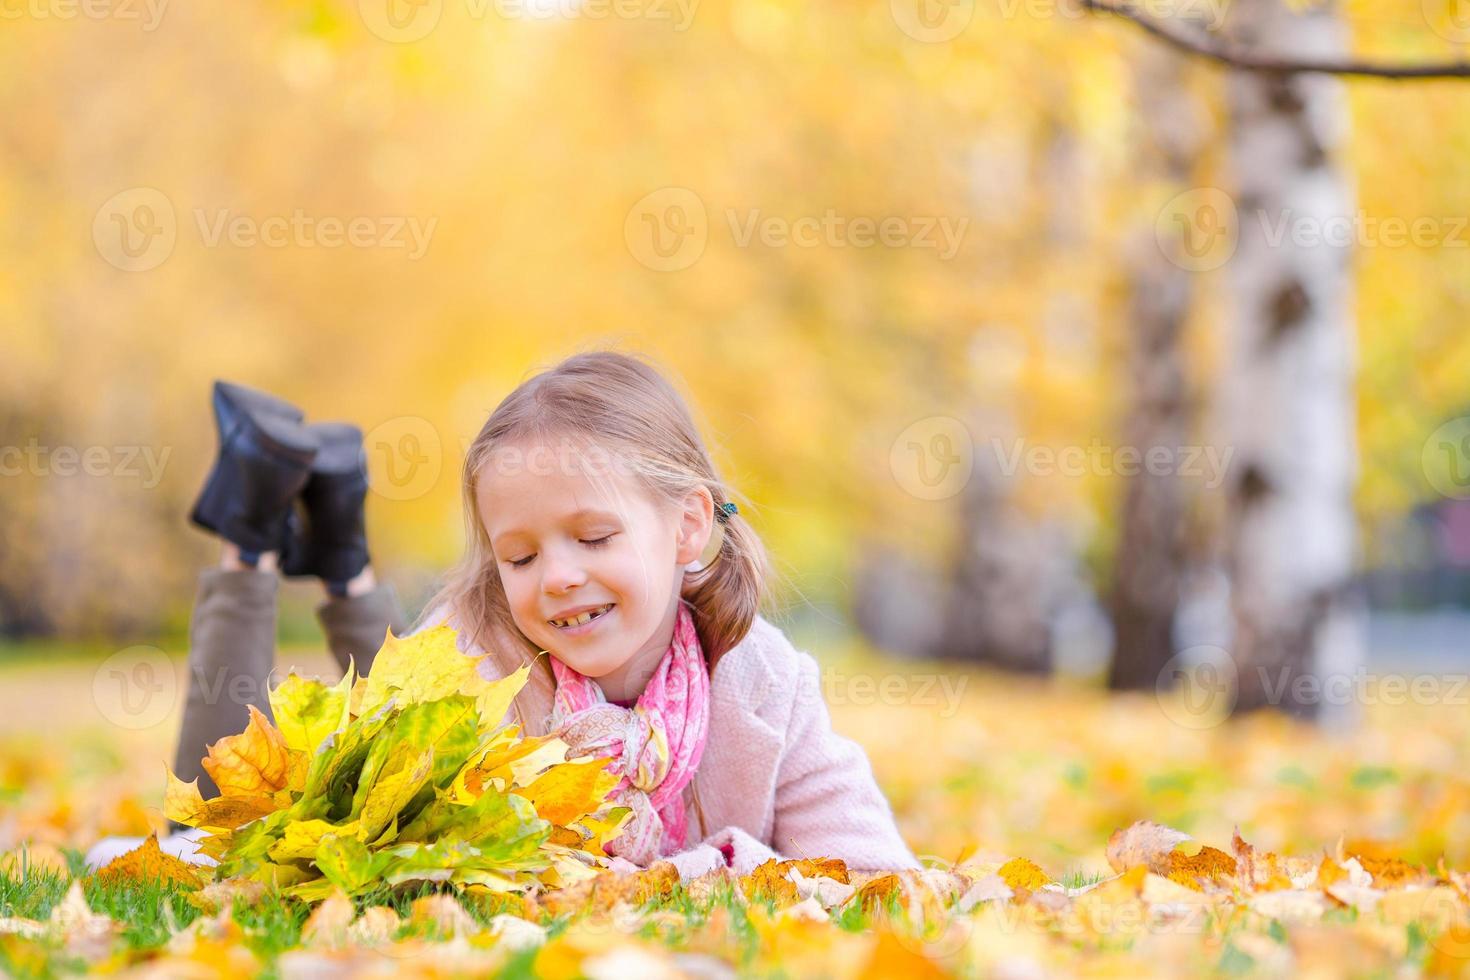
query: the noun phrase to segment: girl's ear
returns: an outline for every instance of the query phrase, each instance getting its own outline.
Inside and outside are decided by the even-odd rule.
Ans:
[[[700,486],[686,494],[680,514],[677,541],[676,562],[681,565],[690,564],[702,555],[710,540],[713,529],[713,497],[705,486]]]

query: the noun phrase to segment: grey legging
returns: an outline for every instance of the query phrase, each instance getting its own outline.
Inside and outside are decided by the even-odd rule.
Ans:
[[[176,756],[175,772],[185,783],[198,776],[200,790],[206,799],[218,794],[217,788],[200,763],[208,745],[222,737],[242,732],[248,723],[248,704],[253,704],[270,718],[267,681],[275,660],[279,576],[274,572],[209,568],[201,571],[190,626],[190,649],[188,657],[188,690]],[[406,623],[393,586],[380,583],[373,591],[357,597],[329,597],[315,608],[331,653],[344,672],[351,656],[360,675],[367,672],[390,627],[400,636]]]

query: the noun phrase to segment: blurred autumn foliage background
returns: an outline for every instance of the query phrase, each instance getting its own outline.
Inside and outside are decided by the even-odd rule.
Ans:
[[[8,636],[126,643],[184,632],[195,576],[217,547],[184,520],[215,452],[208,387],[219,376],[282,394],[316,419],[350,419],[366,429],[376,489],[368,513],[376,563],[414,605],[461,548],[460,452],[498,400],[529,373],[577,350],[606,345],[646,352],[672,371],[790,583],[783,607],[858,626],[880,646],[913,655],[983,653],[1023,669],[1105,670],[1128,536],[1169,554],[1144,625],[1175,651],[1204,641],[1231,648],[1229,582],[1241,563],[1295,577],[1289,561],[1237,553],[1239,540],[1274,539],[1278,554],[1331,553],[1323,599],[1404,609],[1467,603],[1465,519],[1426,467],[1432,436],[1466,409],[1470,359],[1466,155],[1470,142],[1470,86],[1311,79],[1302,92],[1335,107],[1326,162],[1359,221],[1434,219],[1433,240],[1393,244],[1374,236],[1332,254],[1341,314],[1312,328],[1314,350],[1256,388],[1237,356],[1251,207],[1239,84],[1227,70],[1173,53],[1123,22],[1036,0],[938,5],[741,0],[544,5],[437,0],[401,8],[337,0],[74,5],[26,0],[0,33],[0,197],[1,443],[12,448],[0,498],[0,629]],[[1467,38],[1453,5],[1363,2],[1295,11],[1354,55],[1413,61],[1457,56]],[[1132,478],[1095,451],[1156,444],[1138,425],[1152,364],[1164,364],[1167,445],[1197,449],[1201,474],[1174,473],[1154,531],[1125,522]],[[1214,187],[1240,207],[1240,256],[1155,268],[1177,243],[1170,203]],[[1243,525],[1234,504],[1299,479],[1327,452],[1328,492],[1297,497],[1331,526]],[[309,635],[313,586],[287,590],[287,635]],[[1146,328],[1147,299],[1186,290],[1163,334]],[[1264,430],[1288,447],[1281,479],[1251,454]],[[926,452],[970,474],[935,491],[923,478]],[[1037,461],[1036,449],[1092,451],[1079,473]],[[1311,286],[1302,294],[1308,317],[1329,306]],[[881,242],[857,220],[898,222]],[[974,620],[1017,615],[988,634]]]
[[[778,562],[775,619],[821,660],[836,729],[861,740],[913,850],[951,862],[976,850],[1030,859],[1072,885],[1109,873],[1107,835],[1139,819],[1157,820],[1224,848],[1236,827],[1254,844],[1308,857],[1343,834],[1423,864],[1470,862],[1470,331],[1470,80],[1412,81],[1239,71],[1178,52],[1125,21],[1060,0],[213,0],[0,0],[0,854],[26,846],[56,867],[100,836],[163,830],[161,760],[173,755],[196,578],[219,548],[185,519],[216,453],[209,385],[219,377],[282,395],[316,421],[351,420],[367,432],[369,536],[377,569],[415,613],[464,542],[458,480],[464,447],[515,384],[577,350],[610,347],[647,354],[684,390],[725,477]],[[1465,0],[1288,4],[1275,0],[1152,0],[1139,8],[1172,28],[1266,54],[1419,65],[1463,57],[1470,35]],[[330,670],[313,614],[317,583],[283,587],[280,665]]]

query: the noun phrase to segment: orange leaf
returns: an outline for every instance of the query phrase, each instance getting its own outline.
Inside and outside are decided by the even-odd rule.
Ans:
[[[138,847],[116,858],[96,872],[94,881],[104,884],[166,882],[188,889],[197,889],[203,885],[207,872],[172,855],[162,852],[155,832]]]
[[[1023,888],[1033,892],[1052,880],[1039,866],[1025,858],[1014,858],[999,868],[997,873],[1013,891]]]
[[[527,787],[516,792],[531,801],[539,816],[558,826],[565,826],[578,818],[603,806],[607,796],[618,784],[619,776],[604,771],[612,758],[599,758],[588,762],[558,765],[538,777]]]
[[[290,754],[282,735],[254,705],[247,705],[250,716],[249,726],[241,734],[220,739],[209,747],[208,757],[203,760],[203,767],[214,780],[223,796],[264,797],[287,787],[291,772]]]
[[[1106,850],[1107,859],[1114,871],[1121,872],[1136,865],[1143,865],[1158,874],[1167,876],[1173,870],[1169,855],[1175,846],[1190,839],[1188,835],[1163,825],[1148,821],[1138,821],[1129,827],[1115,831],[1109,839]]]
[[[1198,890],[1200,880],[1215,881],[1222,877],[1235,875],[1237,868],[1236,859],[1218,849],[1207,845],[1199,847],[1197,851],[1182,849],[1172,850],[1169,855],[1170,869],[1167,877],[1177,882]]]

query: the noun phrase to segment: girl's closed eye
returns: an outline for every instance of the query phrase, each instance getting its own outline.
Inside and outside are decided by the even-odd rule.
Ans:
[[[585,545],[595,548],[604,546],[616,531],[597,539],[578,539]],[[524,567],[536,556],[532,555],[524,558],[508,561],[513,567]]]

